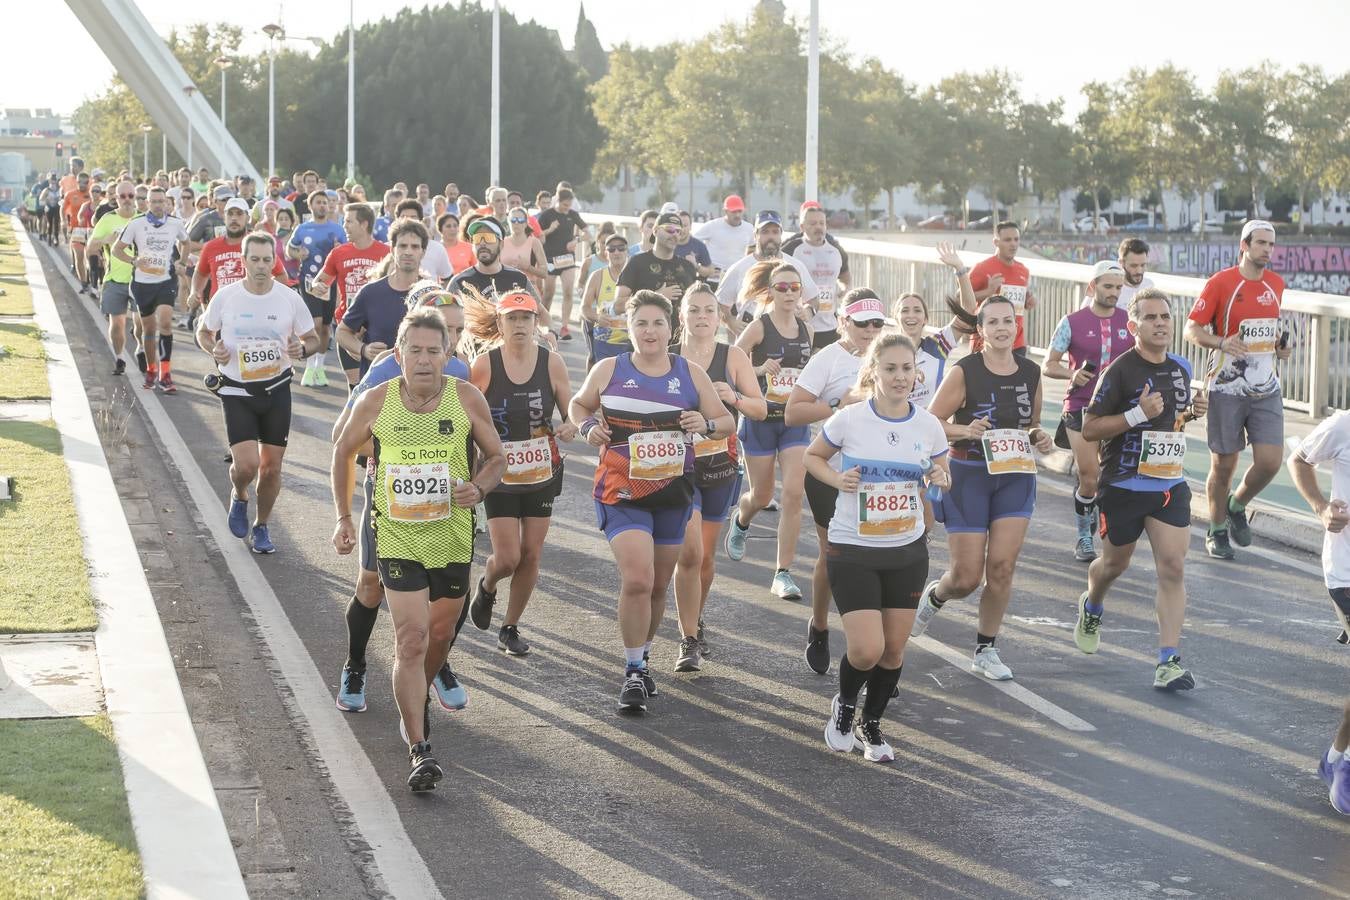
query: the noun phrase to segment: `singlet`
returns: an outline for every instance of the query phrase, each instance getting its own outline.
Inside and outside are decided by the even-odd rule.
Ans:
[[[526,240],[519,245],[515,244],[509,236],[501,244],[500,260],[503,265],[523,270],[524,266],[534,265],[534,242],[532,238],[527,236]]]
[[[763,327],[763,337],[752,350],[751,359],[753,365],[761,366],[769,359],[777,359],[782,367],[776,376],[756,376],[768,402],[768,413],[764,422],[782,422],[787,399],[803,367],[807,364],[812,352],[812,332],[806,323],[794,318],[797,330],[796,337],[786,339],[774,325],[768,312],[759,317]]]
[[[402,400],[400,388],[404,381],[402,376],[388,382],[382,408],[372,427],[376,470],[372,521],[376,536],[376,555],[382,559],[405,559],[418,562],[431,569],[471,561],[473,546],[473,510],[449,502],[455,481],[470,479],[471,422],[458,397],[458,379],[447,378],[439,406],[429,413],[409,413]]]
[[[911,390],[909,401],[926,409],[939,388],[945,373],[945,368],[949,354],[959,341],[950,323],[944,329],[932,335],[925,336],[917,346],[916,365],[918,375]]]
[[[1109,317],[1101,318],[1090,308],[1078,310],[1062,318],[1051,340],[1050,350],[1067,354],[1070,371],[1077,370],[1088,360],[1097,365],[1096,375],[1084,385],[1075,387],[1071,379],[1065,393],[1064,412],[1075,412],[1086,407],[1091,400],[1101,374],[1110,363],[1134,346],[1134,339],[1127,327],[1128,313],[1118,305]]]
[[[607,265],[602,271],[602,281],[598,291],[596,304],[597,320],[594,327],[593,338],[595,343],[626,345],[630,344],[626,317],[616,312],[613,307],[617,288],[617,282]]]
[[[500,346],[489,351],[490,378],[485,395],[498,435],[502,439],[507,462],[507,470],[497,491],[501,493],[523,493],[536,490],[549,483],[561,473],[561,461],[552,426],[555,403],[549,370],[549,349],[538,346],[535,369],[524,383],[513,382],[507,373]]]
[[[601,392],[601,408],[612,437],[601,450],[594,483],[594,499],[605,504],[631,503],[646,508],[678,507],[690,504],[693,455],[678,421],[682,412],[699,408],[699,398],[686,359],[669,354],[670,370],[659,376],[646,376],[633,365],[631,352],[616,356],[612,376]],[[638,447],[639,461],[635,467],[629,455],[633,447]],[[629,439],[652,432],[662,432],[661,437]]]
[[[719,433],[711,437],[696,436],[694,440],[695,462],[695,483],[703,489],[728,482],[736,476],[739,453],[736,435],[734,429],[728,433]],[[730,348],[728,344],[719,341],[714,344],[714,353],[706,371],[712,381],[730,383],[727,374],[727,361]],[[738,415],[737,410],[724,402],[724,406],[734,418]]]
[[[954,424],[968,424],[978,418],[988,418],[992,429],[1007,429],[1028,430],[1037,424],[1032,420],[1032,409],[1041,374],[1039,367],[1028,359],[1016,357],[1017,371],[1009,376],[993,374],[987,367],[982,353],[971,353],[954,364],[962,369],[965,380],[965,402],[952,417]],[[952,460],[985,461],[982,442],[963,439],[952,443]]]

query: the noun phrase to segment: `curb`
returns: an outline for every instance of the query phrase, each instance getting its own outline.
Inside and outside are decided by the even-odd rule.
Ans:
[[[48,360],[47,372],[52,389],[51,411],[61,436],[99,620],[95,641],[107,712],[112,722],[148,898],[246,898],[244,883],[187,710],[167,641],[90,411],[88,399],[36,250],[16,217],[13,222]]]

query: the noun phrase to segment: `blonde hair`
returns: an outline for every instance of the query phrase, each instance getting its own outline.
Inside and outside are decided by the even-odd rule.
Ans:
[[[748,299],[758,300],[770,291],[773,273],[780,271],[791,271],[795,277],[801,278],[795,267],[785,259],[757,261],[747,272],[740,289],[738,299],[738,304],[743,306]]]
[[[503,342],[504,338],[501,331],[497,308],[493,301],[472,285],[465,285],[460,288],[465,314],[465,326],[464,333],[466,342],[472,338],[474,357]]]
[[[898,346],[905,348],[917,359],[917,351],[912,341],[902,333],[897,331],[887,331],[877,337],[869,346],[865,354],[857,376],[856,387],[859,391],[864,391],[870,396],[875,396],[876,371],[880,354],[889,349]]]

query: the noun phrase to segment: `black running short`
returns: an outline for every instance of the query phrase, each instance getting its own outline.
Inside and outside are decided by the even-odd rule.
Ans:
[[[829,542],[825,552],[828,577],[835,604],[841,615],[858,610],[916,609],[929,573],[929,559],[927,542],[921,539],[900,547],[869,547]]]
[[[1145,527],[1145,520],[1150,517],[1169,525],[1186,528],[1191,525],[1191,490],[1184,480],[1166,491],[1136,491],[1110,486],[1099,488],[1096,503],[1099,514],[1099,534],[1116,546],[1125,546],[1137,542]]]
[[[504,518],[551,518],[554,501],[561,491],[562,478],[560,474],[533,491],[505,493],[498,490],[488,493],[484,499],[484,505],[487,519]]]
[[[166,306],[173,307],[177,297],[177,278],[173,275],[164,281],[150,283],[133,280],[130,285],[130,294],[141,316],[152,316],[159,307]]]
[[[438,568],[428,568],[419,562],[393,558],[378,558],[377,567],[381,581],[387,591],[410,592],[428,589],[430,601],[461,598],[466,595],[469,587],[470,563],[454,563]]]
[[[806,499],[816,525],[821,528],[828,528],[835,512],[838,493],[838,489],[824,483],[815,478],[808,471],[804,479]]]
[[[334,320],[335,306],[330,300],[319,299],[312,296],[305,291],[301,291],[301,296],[311,317],[315,319],[321,319],[324,325],[331,325]]]
[[[268,394],[259,396],[220,395],[229,445],[251,441],[282,447],[287,446],[292,413],[292,399],[288,383]]]
[[[337,347],[338,356],[341,367],[344,371],[356,370],[360,370],[360,360],[348,353],[343,346],[339,343]]]
[[[1067,432],[1072,431],[1077,432],[1081,435],[1083,424],[1083,410],[1078,410],[1070,412],[1063,412],[1054,437],[1054,443],[1057,447],[1067,450],[1072,448]]]

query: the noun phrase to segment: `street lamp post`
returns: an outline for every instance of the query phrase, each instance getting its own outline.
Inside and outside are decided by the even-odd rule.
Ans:
[[[818,130],[819,106],[819,0],[811,0],[809,26],[808,49],[808,72],[804,192],[806,201],[818,200]]]
[[[268,56],[268,176],[275,174],[275,102],[274,87],[275,83],[274,74],[275,48],[276,41],[279,35],[284,35],[284,29],[279,24],[267,24],[262,29],[269,39]]]
[[[490,144],[490,183],[494,185],[500,184],[500,87],[499,83],[500,73],[500,1],[496,0],[494,4],[492,25],[491,66]]]
[[[348,121],[347,144],[347,179],[355,179],[355,108],[354,87],[355,83],[354,38],[354,0],[349,0],[349,36],[348,59]]]
[[[143,136],[143,150],[144,168],[145,174],[149,175],[150,162],[149,158],[148,139],[149,134],[153,126],[147,123],[143,123],[139,126]]]
[[[220,105],[222,127],[227,130],[227,114],[226,95],[227,70],[234,64],[232,59],[225,55],[221,55],[214,60],[214,64],[220,68],[221,74]],[[222,170],[222,175],[228,174]]]
[[[187,85],[182,88],[188,99],[187,130],[187,139],[186,162],[187,167],[192,170],[192,164],[193,131],[190,110],[193,96],[197,89],[194,85]]]

